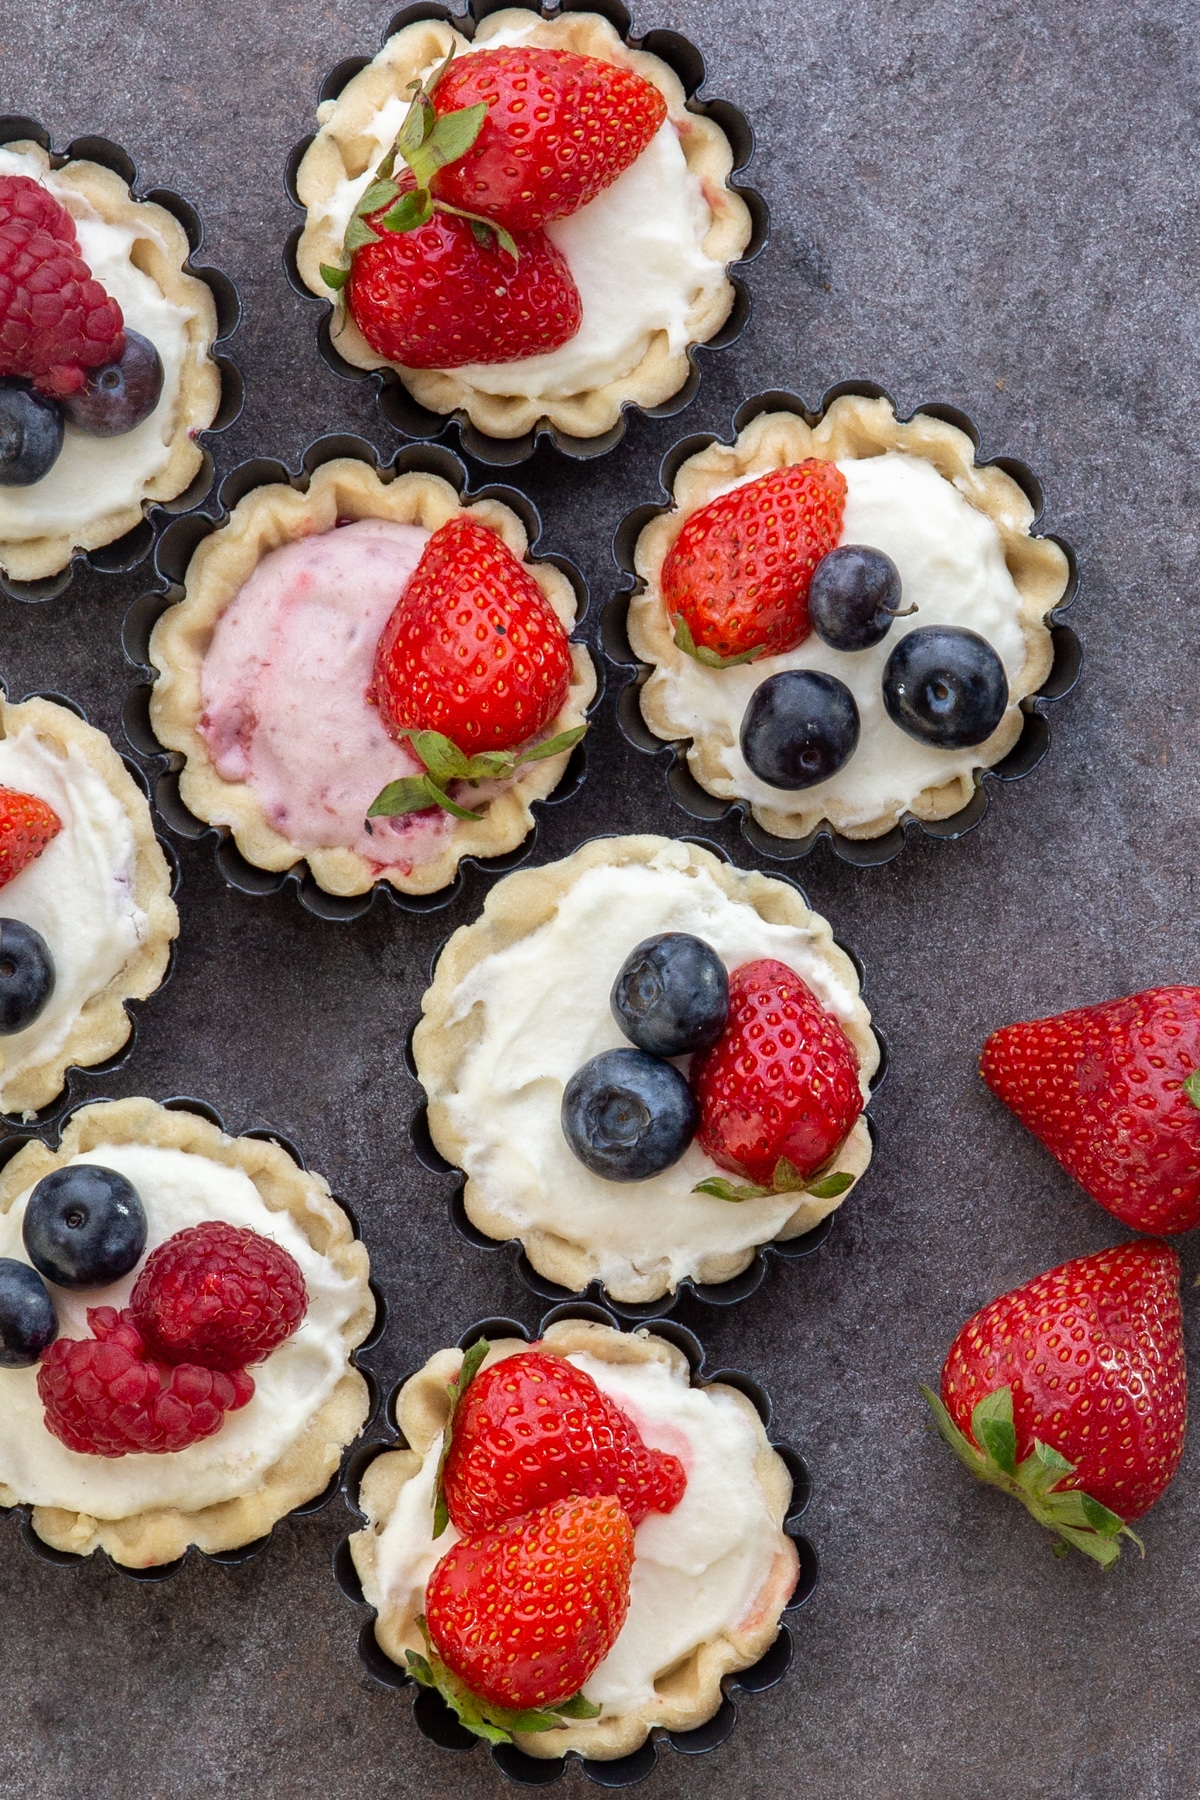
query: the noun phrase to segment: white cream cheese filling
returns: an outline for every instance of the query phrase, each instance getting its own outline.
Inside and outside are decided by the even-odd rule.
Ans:
[[[106,1165],[129,1178],[142,1198],[149,1223],[147,1253],[181,1230],[214,1218],[249,1228],[279,1243],[299,1263],[308,1291],[308,1312],[292,1337],[252,1370],[256,1393],[245,1407],[228,1415],[218,1433],[181,1451],[110,1459],[70,1451],[47,1431],[36,1384],[37,1367],[0,1371],[0,1480],[25,1502],[81,1512],[99,1519],[121,1519],[151,1508],[177,1506],[189,1512],[253,1493],[333,1390],[347,1367],[341,1329],[361,1304],[361,1288],[316,1251],[288,1213],[269,1210],[247,1172],[194,1153],[148,1145],[100,1145],[71,1162]],[[141,1264],[128,1277],[103,1289],[72,1292],[51,1285],[63,1337],[88,1337],[87,1309],[126,1306]],[[0,1219],[0,1255],[28,1262],[20,1229],[31,1188]]]

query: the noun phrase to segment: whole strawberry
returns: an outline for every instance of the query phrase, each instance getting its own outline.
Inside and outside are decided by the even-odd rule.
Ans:
[[[462,209],[493,218],[513,231],[528,231],[577,211],[613,182],[642,154],[667,117],[666,103],[658,89],[627,67],[569,52],[517,44],[458,57],[440,77],[432,95],[437,116],[485,103],[488,112],[470,149],[436,176],[431,187],[436,197]]]
[[[1160,1243],[1137,1241],[1069,1261],[984,1306],[958,1333],[942,1369],[941,1400],[923,1388],[943,1436],[972,1473],[1015,1497],[1066,1546],[1074,1546],[1107,1567],[1118,1558],[1120,1537],[1165,1491],[1180,1464],[1186,1427],[1186,1378],[1179,1293],[1180,1263],[1174,1251]]]
[[[57,813],[42,798],[0,786],[0,887],[4,886],[37,858],[61,830],[62,823]]]
[[[252,1230],[213,1220],[180,1231],[153,1250],[138,1277],[130,1299],[130,1311],[152,1354],[172,1363],[196,1363],[215,1370],[233,1371],[263,1360],[292,1335],[304,1317],[309,1300],[303,1275],[294,1258],[279,1244]]]
[[[83,388],[88,370],[119,361],[126,347],[121,309],[94,278],[80,253],[72,217],[44,187],[26,176],[0,176],[0,377],[25,377],[39,392],[62,399]]]
[[[1200,987],[1176,986],[1148,990],[1136,995],[997,1030],[986,1041],[979,1066],[984,1080],[1095,1200],[1131,1227],[1154,1234],[1182,1232],[1200,1224]]]
[[[660,588],[668,615],[676,621],[678,645],[711,665],[789,651],[809,635],[808,593],[815,564],[839,543],[847,485],[835,463],[810,459],[753,479],[713,500],[688,517],[664,560]]]

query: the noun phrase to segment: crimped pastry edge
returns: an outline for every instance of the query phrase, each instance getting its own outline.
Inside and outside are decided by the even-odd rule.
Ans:
[[[971,773],[923,790],[906,805],[897,805],[868,823],[847,818],[835,802],[827,809],[804,789],[770,806],[743,798],[720,764],[720,753],[730,747],[711,733],[694,737],[695,724],[673,714],[661,669],[678,667],[684,654],[676,647],[659,588],[663,560],[688,517],[732,482],[813,457],[830,460],[902,451],[925,459],[998,528],[1007,565],[1021,600],[1019,619],[1025,643],[1025,664],[1010,692],[1010,705],[995,733],[975,750],[979,770],[994,767],[1014,746],[1025,723],[1019,702],[1037,692],[1051,672],[1054,642],[1044,620],[1066,593],[1070,564],[1058,543],[1030,534],[1035,511],[1013,478],[995,466],[977,466],[971,438],[950,423],[920,412],[902,423],[887,399],[842,394],[813,427],[791,412],[762,413],[728,446],[718,441],[683,463],[675,477],[672,510],[652,520],[640,533],[634,552],[639,583],[629,602],[628,635],[634,654],[654,667],[639,696],[643,719],[656,736],[671,743],[688,739],[687,760],[694,777],[709,794],[748,806],[761,827],[783,839],[803,838],[826,822],[849,839],[878,838],[908,816],[930,822],[948,818],[968,804],[977,780]]]
[[[105,987],[86,1001],[61,1048],[52,1056],[26,1070],[3,1088],[7,1112],[31,1115],[54,1100],[63,1089],[68,1067],[91,1067],[112,1055],[126,1043],[133,1026],[124,1002],[149,997],[161,983],[169,961],[171,944],[180,929],[177,909],[171,894],[172,876],[155,834],[148,802],[105,734],[62,706],[40,697],[0,706],[5,733],[13,734],[25,727],[63,751],[74,745],[104,782],[127,816],[136,846],[134,902],[147,918],[146,938],[133,957]]]
[[[22,1192],[72,1157],[105,1144],[143,1144],[186,1151],[246,1172],[270,1211],[286,1211],[316,1251],[329,1259],[343,1276],[359,1283],[361,1305],[341,1329],[347,1368],[337,1386],[283,1456],[267,1470],[255,1493],[192,1511],[169,1507],[147,1509],[117,1520],[100,1520],[80,1512],[34,1505],[31,1522],[37,1535],[55,1549],[85,1555],[102,1548],[115,1562],[139,1569],[175,1561],[193,1544],[208,1554],[227,1551],[263,1538],[285,1514],[323,1491],[340,1462],[342,1451],[359,1433],[369,1410],[369,1391],[364,1377],[349,1362],[350,1353],[367,1337],[375,1318],[367,1252],[322,1176],[301,1169],[280,1145],[254,1138],[230,1136],[194,1113],[170,1109],[141,1097],[90,1104],[72,1115],[56,1152],[37,1139],[30,1142],[0,1172],[0,1213],[6,1213]],[[0,1484],[0,1505],[20,1505],[23,1496]]]
[[[335,309],[334,346],[345,361],[365,370],[394,368],[420,405],[442,415],[462,409],[476,428],[496,440],[522,437],[543,422],[579,439],[599,436],[616,424],[625,405],[656,406],[671,398],[689,379],[687,349],[671,356],[663,331],[657,333],[639,364],[626,375],[568,398],[540,399],[484,393],[454,371],[415,370],[388,362],[371,350],[340,298]],[[712,218],[703,248],[712,260],[729,265],[743,257],[752,233],[752,218],[742,197],[728,185],[734,161],[727,137],[714,122],[687,109],[683,85],[665,62],[647,52],[629,48],[609,22],[596,14],[573,12],[538,21],[529,42],[628,65],[661,91],[679,131],[688,168],[701,181]],[[305,155],[297,175],[297,193],[309,212],[345,178],[358,178],[366,168],[367,139],[357,136],[362,124],[425,69],[468,41],[441,20],[410,24],[392,37],[371,63],[347,84]],[[325,223],[309,219],[297,246],[297,266],[308,289],[324,300],[332,297],[320,273],[320,263],[339,264],[343,248]],[[688,346],[706,342],[718,332],[732,309],[736,291],[728,278],[695,300],[688,321]],[[527,24],[530,14],[512,7],[481,22],[473,43],[482,43],[514,21]]]
[[[175,422],[168,460],[134,504],[113,510],[76,532],[19,540],[0,540],[0,565],[11,579],[24,582],[43,579],[65,568],[76,551],[94,550],[117,540],[140,524],[147,504],[172,500],[188,488],[203,464],[203,452],[194,439],[212,424],[220,404],[222,375],[209,354],[217,335],[216,305],[208,285],[184,269],[191,252],[184,228],[172,214],[152,201],[135,200],[126,182],[113,171],[88,160],[72,161],[53,171],[49,154],[35,141],[21,140],[2,147],[37,157],[43,173],[52,172],[74,192],[71,196],[58,195],[73,213],[70,197],[79,197],[78,217],[90,208],[110,223],[130,226],[138,235],[132,254],[136,265],[154,281],[169,302],[188,310],[188,346],[181,368]]]
[[[659,1681],[657,1704],[606,1714],[596,1721],[573,1723],[545,1733],[515,1735],[515,1742],[527,1755],[553,1759],[570,1752],[598,1760],[610,1760],[636,1751],[656,1725],[680,1733],[704,1724],[722,1705],[721,1678],[756,1663],[777,1636],[781,1614],[794,1588],[798,1563],[796,1547],[782,1530],[793,1487],[787,1468],[767,1438],[760,1416],[747,1398],[736,1389],[717,1383],[706,1388],[730,1396],[754,1425],[758,1441],[755,1464],[779,1538],[772,1569],[746,1620],[737,1628],[705,1642]],[[382,1454],[365,1471],[359,1503],[369,1525],[350,1537],[351,1556],[364,1587],[375,1578],[375,1540],[389,1518],[403,1485],[417,1473],[430,1446],[442,1433],[449,1411],[447,1384],[458,1374],[463,1352],[442,1349],[402,1386],[396,1410],[399,1427],[411,1448]],[[562,1356],[584,1352],[614,1364],[659,1362],[690,1382],[688,1359],[675,1346],[645,1330],[629,1333],[593,1321],[559,1320],[549,1327],[537,1348]],[[405,1649],[424,1650],[415,1615],[393,1615],[381,1608],[375,1624],[375,1637],[386,1654],[403,1668]],[[482,1368],[531,1347],[520,1339],[493,1341]]]
[[[319,466],[304,492],[280,482],[253,489],[238,502],[227,522],[202,541],[187,568],[184,599],[164,612],[151,633],[150,658],[158,673],[149,702],[152,727],[161,744],[185,757],[179,780],[182,799],[191,812],[206,823],[230,828],[241,854],[256,867],[280,871],[305,861],[319,887],[338,896],[366,893],[379,879],[408,894],[430,894],[448,885],[463,857],[490,858],[517,849],[533,826],[532,802],[548,797],[564,776],[570,753],[525,765],[488,805],[479,822],[451,820],[439,854],[405,874],[399,866],[380,870],[352,849],[305,849],[275,830],[250,784],[224,781],[197,726],[202,713],[201,672],[217,621],[268,551],[308,535],[334,529],[340,519],[380,518],[434,530],[460,512],[495,531],[530,572],[568,633],[576,626],[576,596],[570,581],[554,564],[529,561],[527,532],[515,512],[494,498],[464,505],[449,481],[417,470],[387,480],[365,462],[345,456]],[[584,645],[571,644],[573,672],[566,702],[550,728],[550,736],[583,724],[598,684],[594,664]]]
[[[509,874],[492,888],[476,921],[455,931],[440,955],[413,1039],[414,1066],[427,1095],[429,1131],[437,1150],[465,1173],[464,1204],[469,1221],[489,1237],[502,1241],[519,1239],[535,1271],[562,1287],[577,1293],[601,1275],[598,1258],[585,1246],[544,1230],[525,1231],[499,1201],[489,1201],[472,1176],[466,1142],[457,1131],[448,1101],[456,1093],[459,1062],[483,1028],[479,1010],[451,1024],[455,992],[467,975],[490,955],[528,935],[553,915],[559,900],[589,868],[609,864],[649,864],[669,845],[681,858],[681,872],[702,871],[710,875],[731,899],[752,905],[763,919],[800,926],[812,934],[811,949],[857,997],[853,1017],[840,1021],[858,1056],[860,1088],[865,1102],[881,1056],[852,961],[835,942],[829,922],[809,909],[793,885],[759,872],[739,869],[698,845],[644,834],[593,840],[561,861]],[[838,1167],[854,1175],[854,1184],[840,1196],[828,1200],[802,1193],[786,1223],[766,1241],[785,1241],[808,1232],[847,1198],[871,1162],[872,1146],[865,1115],[860,1116],[838,1154]],[[729,1281],[751,1264],[762,1243],[742,1251],[701,1256],[689,1279],[703,1285]],[[637,1304],[658,1300],[672,1291],[669,1274],[652,1272],[607,1288],[614,1301]]]

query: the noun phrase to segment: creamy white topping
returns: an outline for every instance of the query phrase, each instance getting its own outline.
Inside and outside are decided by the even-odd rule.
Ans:
[[[80,217],[81,195],[52,172],[45,173],[35,156],[0,147],[0,175],[24,175],[38,180],[73,213],[81,253],[95,278],[120,305],[125,324],[153,342],[164,365],[163,391],[154,412],[128,433],[97,439],[67,423],[62,450],[54,465],[40,481],[28,487],[0,487],[0,539],[18,542],[46,535],[79,533],[113,510],[139,503],[151,482],[167,464],[174,432],[191,311],[168,300],[151,277],[136,265],[138,239],[149,239],[166,248],[154,227],[149,209],[136,232],[128,226],[109,222],[90,209]]]
[[[0,1479],[25,1502],[79,1511],[101,1519],[118,1519],[159,1505],[193,1511],[256,1491],[266,1471],[283,1455],[336,1386],[347,1364],[339,1333],[362,1301],[358,1283],[341,1275],[327,1258],[315,1251],[289,1214],[268,1209],[248,1173],[197,1154],[150,1145],[101,1145],[71,1161],[104,1165],[128,1177],[145,1205],[149,1225],[147,1253],[179,1231],[213,1218],[249,1228],[279,1243],[300,1265],[308,1292],[308,1311],[293,1337],[252,1370],[256,1393],[245,1407],[228,1415],[218,1433],[179,1452],[111,1459],[71,1452],[47,1431],[36,1386],[37,1368],[0,1371]],[[63,1336],[86,1338],[88,1308],[126,1305],[139,1269],[107,1288],[73,1293],[51,1285]],[[0,1219],[0,1256],[28,1261],[20,1231],[30,1189]]]
[[[37,930],[47,942],[55,967],[55,989],[41,1014],[22,1031],[0,1038],[0,1110],[8,1109],[12,1082],[29,1067],[51,1060],[61,1049],[87,1001],[100,992],[127,966],[147,937],[149,919],[136,902],[136,842],[125,808],[76,745],[62,746],[25,725],[0,740],[0,785],[45,799],[62,821],[62,829],[39,856],[0,890],[0,916],[17,919]]]
[[[917,613],[897,620],[881,644],[855,653],[831,649],[813,633],[793,651],[717,672],[686,656],[658,671],[672,719],[686,721],[694,736],[722,746],[720,761],[738,796],[761,805],[786,807],[791,796],[764,783],[748,769],[738,744],[742,719],[756,686],[783,669],[813,669],[835,676],[851,689],[859,709],[862,733],[855,752],[837,775],[802,792],[805,805],[836,805],[847,823],[867,824],[896,808],[908,807],[921,791],[972,772],[981,765],[976,749],[946,750],[920,743],[890,721],[882,701],[883,668],[898,641],[911,630],[936,624],[971,629],[986,639],[1000,656],[1012,689],[1026,661],[1018,592],[1007,566],[997,527],[924,459],[891,450],[877,457],[838,461],[848,486],[841,543],[866,545],[885,551],[900,571],[905,603],[917,605]]]
[[[687,1377],[657,1363],[613,1364],[584,1353],[567,1359],[586,1373],[633,1419],[647,1445],[677,1455],[686,1467],[687,1489],[677,1508],[669,1515],[650,1514],[636,1530],[629,1610],[620,1636],[582,1690],[588,1699],[613,1713],[653,1703],[655,1680],[700,1646],[741,1625],[755,1609],[779,1549],[779,1532],[754,1465],[760,1442],[753,1423],[730,1392],[690,1388]],[[433,1568],[459,1536],[452,1524],[436,1543],[432,1537],[432,1499],[441,1443],[433,1442],[418,1473],[402,1487],[393,1512],[376,1539],[374,1579],[363,1583],[367,1601],[381,1611],[418,1612]]]
[[[535,1229],[553,1232],[595,1254],[604,1283],[626,1285],[634,1275],[668,1270],[671,1288],[709,1256],[741,1251],[772,1239],[795,1210],[796,1195],[772,1196],[733,1205],[692,1191],[698,1182],[719,1172],[694,1141],[677,1164],[647,1181],[615,1184],[592,1173],[572,1154],[560,1127],[561,1100],[566,1083],[583,1063],[603,1050],[628,1046],[608,1005],[611,987],[627,954],[646,937],[668,930],[687,931],[710,943],[731,970],[749,961],[775,957],[799,973],[826,1007],[843,1021],[852,1016],[856,999],[814,947],[815,930],[766,922],[750,904],[730,899],[704,869],[686,875],[687,848],[668,844],[650,864],[596,866],[584,872],[562,896],[551,919],[506,948],[487,957],[466,976],[451,999],[451,1022],[473,1015],[475,1039],[457,1064],[455,1094],[445,1103],[464,1142],[463,1163],[482,1199],[512,1218],[522,1236]]]

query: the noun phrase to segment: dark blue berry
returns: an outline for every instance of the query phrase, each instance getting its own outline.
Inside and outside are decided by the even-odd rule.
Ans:
[[[562,1130],[574,1154],[592,1171],[610,1182],[647,1180],[678,1161],[690,1144],[698,1123],[698,1107],[686,1079],[674,1065],[637,1049],[616,1049],[595,1056],[572,1076],[564,1092],[561,1113]]]
[[[61,1287],[73,1289],[108,1286],[130,1272],[142,1257],[148,1235],[145,1211],[136,1189],[124,1176],[99,1164],[71,1164],[42,1177],[30,1195],[23,1222],[23,1239],[27,1253],[38,1272]]]
[[[125,350],[120,361],[89,371],[82,388],[61,402],[66,419],[81,431],[99,438],[120,435],[133,429],[154,411],[162,391],[164,372],[160,357],[152,342],[127,327],[125,331]]]
[[[849,689],[833,676],[810,670],[785,670],[768,678],[754,692],[743,719],[740,740],[743,757],[753,773],[771,786],[789,790],[802,790],[826,780],[845,765],[858,744],[860,725],[857,705]]]
[[[54,400],[36,393],[23,382],[0,381],[0,486],[28,487],[41,480],[54,464],[62,448],[64,429],[62,411]]]
[[[21,1368],[33,1365],[58,1334],[57,1314],[44,1282],[36,1270],[16,1259],[0,1258],[0,1368]]]
[[[831,648],[852,652],[870,648],[885,637],[901,608],[902,592],[899,571],[888,556],[875,548],[855,545],[841,545],[824,556],[814,569],[809,592],[809,614],[814,633]]]
[[[640,1049],[658,1057],[674,1057],[710,1047],[720,1035],[728,1015],[728,976],[724,963],[708,943],[685,932],[667,932],[642,941],[627,957],[611,990],[610,1005],[619,1028]]]
[[[0,917],[0,1035],[10,1035],[24,1029],[38,1017],[55,989],[55,969],[50,950],[44,939],[36,930],[19,920]]]
[[[891,652],[883,676],[883,700],[888,713],[896,725],[918,741],[944,749],[958,749],[978,745],[991,736],[1005,714],[1009,697],[1008,683],[1001,660],[986,639],[969,630],[944,626],[931,626],[908,631]]]

